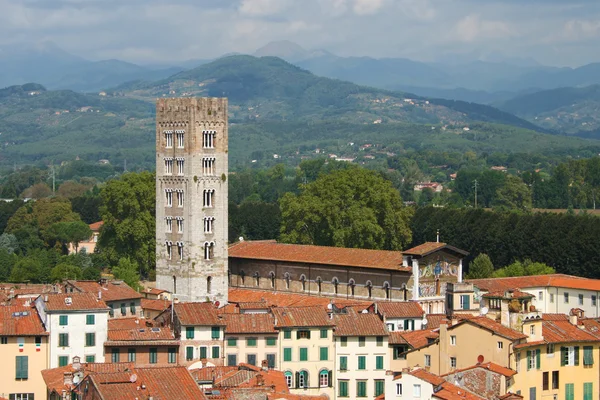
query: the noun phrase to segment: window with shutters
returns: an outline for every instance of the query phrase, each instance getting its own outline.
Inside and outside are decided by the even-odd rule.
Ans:
[[[86,355],[85,358],[85,362],[88,363],[94,363],[95,361],[95,355]]]
[[[552,389],[559,389],[559,371],[552,371]]]
[[[111,349],[111,361],[112,363],[116,363],[120,362],[120,351],[118,348],[115,348]]]
[[[220,327],[216,326],[218,327],[212,327],[211,330],[211,337],[213,340],[217,339],[217,341],[220,337]]]
[[[561,366],[575,366],[579,365],[579,346],[565,346],[561,348]]]
[[[257,345],[257,338],[255,337],[248,337],[246,340],[246,345],[249,347],[256,347]]]
[[[85,346],[88,347],[95,346],[96,344],[96,340],[95,333],[86,333],[85,336]]]
[[[27,380],[28,378],[28,356],[16,356],[16,372],[15,379],[20,380]]]
[[[67,356],[59,356],[58,359],[58,366],[61,367],[68,365],[69,357]]]
[[[68,347],[69,345],[69,334],[67,333],[60,333],[59,336],[59,347]]]
[[[8,344],[8,337],[4,336],[0,337],[0,344]]]
[[[385,389],[385,382],[386,381],[377,379],[376,381],[375,379],[375,396],[379,396],[383,394],[384,394]]]
[[[194,358],[194,347],[192,346],[187,346],[186,349],[186,360],[189,361],[193,360]]]
[[[591,346],[584,346],[583,349],[583,365],[588,367],[593,365],[594,364],[593,355],[593,347]]]
[[[284,361],[291,362],[292,360],[292,348],[284,348],[283,351]]]
[[[121,314],[122,316],[126,316],[127,312],[126,311],[126,303],[121,303],[120,308]]]
[[[220,358],[220,347],[218,346],[213,346],[212,349],[212,358]]]
[[[358,356],[358,370],[365,370],[366,368],[366,356]]]
[[[177,352],[176,348],[168,348],[168,363],[172,363],[172,364],[176,363],[177,355],[176,357]]]
[[[308,361],[308,348],[300,348],[299,351],[299,361]]]
[[[158,361],[158,349],[156,348],[150,348],[149,351],[149,363],[152,364],[156,364]]]
[[[579,301],[579,305],[583,305],[584,303],[584,298],[583,294],[579,294],[578,297]]]
[[[366,339],[364,336],[359,336],[358,339],[359,347],[365,347]]]
[[[298,330],[297,333],[297,338],[300,339],[310,339],[310,331],[308,330]]]
[[[95,315],[86,315],[86,325],[95,325]]]
[[[329,385],[329,371],[327,370],[321,370],[319,373],[319,387],[328,387]]]
[[[236,347],[237,345],[237,341],[238,339],[234,337],[227,339],[227,345],[231,347]]]
[[[11,393],[9,396],[9,400],[34,400],[35,393]]]
[[[383,338],[382,336],[378,336],[377,338],[376,336],[376,346],[378,347],[382,347],[383,345]]]
[[[363,380],[358,380],[357,383],[357,397],[361,398],[363,397],[367,397],[367,381]]]
[[[136,348],[129,348],[128,351],[128,362],[135,362],[136,360],[136,352],[137,354]]]
[[[341,337],[340,340],[341,347],[347,347],[347,340],[348,338],[344,336],[345,337]]]
[[[320,361],[327,361],[328,359],[328,347],[320,347],[319,351],[320,357]]]
[[[547,357],[554,357],[555,348],[554,344],[548,344],[546,347],[546,351]]]
[[[340,356],[339,360],[340,370],[341,371],[347,371],[348,367],[348,357],[346,356]]]
[[[324,339],[328,338],[328,333],[327,329],[321,329],[320,332],[320,338],[326,338]]]
[[[549,390],[549,372],[543,372],[543,380],[542,389],[545,390]]]
[[[228,354],[227,357],[227,365],[230,366],[237,366],[237,354]]]
[[[270,369],[274,369],[275,367],[276,354],[266,354],[267,362],[267,367]]]
[[[383,370],[384,368],[384,357],[380,355],[376,356],[376,369],[379,370]]]
[[[208,356],[208,347],[204,346],[202,346],[199,348],[200,354],[200,359],[206,359]]]
[[[456,369],[457,365],[457,361],[456,357],[450,357],[450,367],[454,369]]]
[[[425,356],[424,354],[424,364],[426,367],[430,367],[431,365],[431,356],[426,354]]]
[[[292,333],[290,329],[284,329],[284,339],[291,339],[292,335]]]
[[[66,315],[60,315],[59,318],[59,325],[62,326],[67,326],[68,324],[68,316]]]
[[[275,346],[276,344],[276,337],[267,337],[266,340],[266,345],[269,346]]]
[[[592,295],[591,298],[592,306],[594,306],[594,308],[597,304],[597,297],[596,295]]]
[[[565,400],[575,400],[574,393],[574,384],[572,383],[567,383],[569,384],[565,384]]]
[[[401,383],[397,383],[396,386],[396,395],[398,396],[402,396],[403,392],[403,385]]]
[[[347,397],[349,396],[348,385],[348,381],[346,380],[339,380],[338,383],[338,397]]]
[[[540,358],[541,350],[539,349],[535,349],[537,350],[533,350],[527,351],[527,369],[529,370],[534,369],[538,369],[538,371],[541,367],[541,362]]]
[[[569,294],[568,292],[564,292],[564,303],[567,304],[569,303]]]
[[[256,354],[247,354],[247,362],[248,364],[256,366]]]
[[[593,383],[591,382],[587,383],[584,383],[583,386],[583,391],[584,397],[583,395],[583,400],[592,400],[593,398]]]

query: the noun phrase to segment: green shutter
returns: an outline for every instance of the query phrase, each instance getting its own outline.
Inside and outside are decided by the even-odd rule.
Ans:
[[[574,395],[574,384],[572,383],[567,383],[569,384],[565,384],[565,400],[575,400]]]
[[[375,380],[375,396],[380,396],[378,395],[384,394],[384,381],[382,380]]]
[[[95,346],[95,333],[86,333],[86,347]]]
[[[582,400],[592,400],[593,392],[593,383],[584,383],[583,389],[584,395],[584,399]]]
[[[327,329],[321,329],[320,332],[320,338],[326,338],[328,337],[328,333]]]
[[[95,356],[93,355],[86,355],[85,360],[86,363],[94,363],[95,361]]]
[[[59,318],[59,324],[60,326],[64,326],[68,325],[68,316],[66,315],[60,315]]]
[[[68,365],[69,356],[59,356],[59,367],[62,367]]]
[[[380,370],[384,369],[384,360],[383,356],[376,356],[376,369]]]
[[[308,348],[300,348],[299,352],[300,354],[300,360],[298,361],[308,361]]]
[[[86,325],[95,325],[95,315],[87,315],[86,318]]]
[[[149,350],[150,352],[150,356],[149,361],[152,365],[153,364],[157,363],[158,349],[156,348],[150,348]]]
[[[212,349],[212,358],[217,359],[215,358],[219,358],[220,352],[220,348],[217,346],[213,346]]]
[[[205,346],[201,347],[200,348],[200,358],[202,359],[206,359],[207,357],[207,347],[203,347]]]
[[[366,397],[366,382],[362,381],[358,381],[357,384],[357,397]]]
[[[347,356],[340,356],[340,370],[343,371],[347,371]]]
[[[218,327],[212,327],[211,330],[211,338],[214,339],[219,339],[220,337],[220,328]]]
[[[168,348],[168,363],[176,363],[176,348]]]
[[[365,370],[366,368],[366,357],[364,356],[359,356],[358,359],[358,369],[361,370]]]
[[[574,365],[577,366],[579,365],[579,346],[575,346],[574,349],[574,358],[575,362]]]
[[[327,361],[328,359],[328,347],[321,347],[320,350],[320,361]]]
[[[527,370],[530,370],[530,367],[531,363],[530,365],[532,355],[532,351],[528,350],[527,353]]]
[[[292,361],[292,348],[284,348],[284,361]]]
[[[565,347],[563,346],[560,348],[561,352],[561,361],[560,365],[563,366],[565,366],[568,355],[568,349]]]
[[[409,330],[409,320],[404,320],[404,330]]]
[[[285,329],[284,332],[284,339],[291,339],[291,330],[287,329]]]
[[[584,346],[583,349],[584,354],[583,365],[586,366],[593,365],[593,347],[591,346]]]
[[[339,381],[339,397],[348,397],[348,381]]]
[[[228,346],[234,347],[237,346],[237,338],[228,338],[227,342]]]
[[[194,327],[186,327],[186,339],[194,339],[195,333],[195,331]]]
[[[276,338],[274,337],[267,337],[266,342],[267,346],[275,346],[276,344]]]
[[[250,338],[247,338],[247,346],[249,347],[253,347],[257,346],[257,338],[252,337],[248,337]]]
[[[193,360],[194,348],[190,346],[186,347],[186,360]]]
[[[536,363],[536,369],[538,369],[538,371],[541,367],[541,362],[540,357],[541,351],[542,350],[538,349],[536,351],[535,349]]]
[[[28,379],[28,356],[16,356],[16,374],[15,378],[18,379]]]

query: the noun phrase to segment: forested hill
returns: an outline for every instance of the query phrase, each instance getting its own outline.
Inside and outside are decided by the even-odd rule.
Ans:
[[[320,77],[276,57],[258,57],[237,55],[223,58],[157,82],[124,85],[116,90],[128,96],[151,98],[166,96],[203,96],[228,97],[230,101],[230,116],[235,123],[250,120],[324,120],[339,119],[347,122],[370,123],[405,122],[439,124],[467,123],[474,121],[492,122],[541,131],[536,125],[492,107],[478,104],[421,98],[413,94],[386,91],[334,79]]]

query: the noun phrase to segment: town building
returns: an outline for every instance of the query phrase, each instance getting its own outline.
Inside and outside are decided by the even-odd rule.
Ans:
[[[484,400],[485,398],[455,385],[436,375],[429,372],[425,369],[421,368],[415,368],[392,374],[393,378],[387,380],[385,399],[408,399],[412,400],[431,399],[454,400],[462,399],[467,400]]]
[[[49,349],[48,344],[48,335],[35,309],[21,306],[2,306],[0,310],[0,359],[4,360],[2,371],[0,375],[0,395],[12,399],[21,399],[28,400],[36,398],[41,399],[46,394],[45,385],[39,371],[47,367]]]
[[[142,316],[141,303],[142,295],[120,280],[114,280],[102,279],[100,281],[72,280],[64,282],[64,293],[88,293],[93,295],[104,301],[110,309],[109,314],[110,318],[125,318]]]
[[[88,239],[77,243],[69,243],[69,249],[68,247],[69,254],[72,254],[84,251],[87,254],[93,254],[95,250],[98,240],[101,229],[104,223],[103,221],[99,221],[88,225],[92,232],[92,236]]]
[[[176,98],[157,100],[156,107],[156,270],[157,288],[167,290],[180,300],[191,301],[216,301],[227,303],[228,251],[228,128],[227,109],[228,103],[226,98]]]
[[[76,355],[87,362],[104,362],[104,344],[107,339],[107,327],[109,308],[103,300],[90,293],[63,293],[61,294],[45,294],[38,297],[35,301],[35,306],[41,320],[49,334],[48,366],[52,368],[69,365]]]
[[[242,363],[260,367],[265,363],[268,369],[272,369],[276,368],[279,357],[278,332],[275,328],[275,320],[272,314],[259,312],[261,313],[243,313],[223,314],[222,317],[225,324],[225,357],[227,366],[235,366]]]
[[[422,323],[428,319],[424,319],[425,313],[419,304],[415,302],[377,302],[371,309],[380,316],[390,332],[397,331],[411,331],[423,329],[425,325]]]

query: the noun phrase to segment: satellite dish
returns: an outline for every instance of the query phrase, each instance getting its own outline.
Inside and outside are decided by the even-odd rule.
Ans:
[[[486,315],[488,312],[489,311],[487,307],[482,307],[480,311],[481,315]]]
[[[215,301],[214,304],[217,308],[220,306],[220,302],[219,301]]]
[[[484,356],[483,355],[479,355],[477,359],[477,360],[479,364],[483,363],[484,359]]]
[[[245,241],[244,240],[244,239],[241,235],[239,238],[240,243],[241,242]]]
[[[422,320],[422,324],[425,325],[429,324],[428,323],[428,321],[426,317],[425,316]]]
[[[76,374],[73,378],[73,384],[77,385],[80,382],[81,378],[77,375]]]
[[[327,309],[330,310],[332,310],[333,307],[331,303],[328,303],[327,305]]]
[[[132,374],[130,377],[130,381],[131,383],[135,383],[137,380],[137,376],[136,374]]]
[[[368,310],[366,309],[362,311],[363,314],[367,314],[368,312]]]

